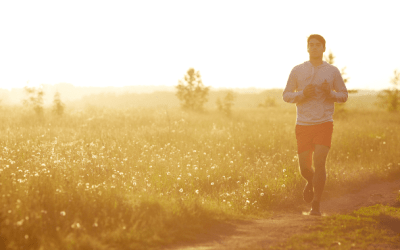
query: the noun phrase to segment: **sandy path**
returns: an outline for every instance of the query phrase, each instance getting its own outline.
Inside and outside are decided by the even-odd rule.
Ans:
[[[208,232],[198,237],[198,242],[190,244],[180,244],[167,249],[180,250],[187,250],[191,249],[200,250],[223,249],[223,250],[244,249],[267,249],[271,246],[286,239],[295,234],[301,233],[302,229],[307,227],[321,220],[321,217],[302,215],[309,211],[304,208],[304,211],[296,213],[288,213],[274,214],[271,218],[241,222],[234,222],[230,224],[220,225],[214,228]],[[378,204],[389,204],[393,205],[400,189],[400,180],[387,182],[370,185],[364,188],[337,198],[330,199],[321,203],[321,210],[324,216],[347,213],[362,207]]]

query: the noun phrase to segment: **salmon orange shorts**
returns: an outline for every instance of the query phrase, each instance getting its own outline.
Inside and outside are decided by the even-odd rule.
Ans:
[[[325,122],[325,123],[314,125],[296,125],[295,131],[297,142],[298,154],[309,150],[314,151],[316,145],[322,145],[326,146],[330,148],[331,146],[331,142],[333,130],[333,122]]]

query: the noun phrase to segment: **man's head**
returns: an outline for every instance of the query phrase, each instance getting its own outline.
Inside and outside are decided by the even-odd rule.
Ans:
[[[308,46],[311,39],[315,39],[319,41],[323,46],[325,48],[326,41],[325,40],[321,35],[315,34],[313,34],[309,36],[307,40],[307,46]]]
[[[321,57],[322,59],[322,56],[325,51],[325,46],[326,42],[325,40],[321,35],[313,34],[314,35],[310,35],[307,40],[307,47],[308,53],[309,53],[311,58],[317,58]]]

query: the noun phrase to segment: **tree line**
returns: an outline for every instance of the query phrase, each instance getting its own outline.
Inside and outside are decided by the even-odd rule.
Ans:
[[[184,79],[179,80],[175,90],[177,90],[176,95],[181,103],[181,107],[186,110],[197,111],[203,111],[204,105],[208,100],[208,96],[210,87],[204,85],[201,79],[200,72],[195,70],[194,68],[189,68],[183,78]],[[398,88],[400,85],[400,73],[396,69],[394,72],[394,76],[391,80],[392,87],[384,90],[379,93],[377,106],[378,105],[385,108],[390,111],[398,111],[400,108],[400,92]],[[217,103],[218,110],[227,115],[231,115],[231,110],[234,104],[235,95],[232,91],[228,91],[226,95],[223,99],[218,98]],[[262,107],[276,107],[276,100],[268,96],[264,101],[257,106]],[[335,62],[335,55],[330,51],[328,55],[324,56],[324,60],[333,66]],[[335,103],[335,108],[338,113],[346,112],[345,103]],[[343,67],[340,71],[345,84],[347,84],[350,79],[345,71],[347,67]],[[348,90],[349,93],[357,93],[357,90]]]
[[[198,112],[204,111],[204,105],[208,100],[210,87],[204,85],[199,71],[197,71],[193,68],[189,68],[183,78],[178,81],[178,85],[175,86],[176,90],[176,95],[180,102],[182,109]],[[400,83],[400,71],[394,69],[394,76],[390,79],[391,86],[390,88],[383,90],[378,94],[378,100],[377,105],[390,111],[398,111],[400,108],[400,93],[399,89]],[[43,102],[44,91],[40,88],[30,88],[26,86],[24,89],[27,99],[23,100],[24,106],[34,111],[35,115],[42,116],[44,111]],[[216,104],[218,110],[228,116],[231,115],[236,97],[235,93],[230,89],[222,99],[218,97]],[[53,99],[52,113],[59,116],[62,116],[65,110],[65,105],[61,100],[60,93],[56,92]],[[276,98],[268,96],[264,101],[258,104],[259,108],[277,107]],[[325,61],[333,65],[335,64],[335,57],[331,51],[324,58]],[[346,112],[345,104],[341,104],[335,103],[335,108],[338,113]],[[340,70],[344,83],[347,84],[350,79],[345,72],[346,66]],[[357,90],[349,90],[349,93],[357,93]]]

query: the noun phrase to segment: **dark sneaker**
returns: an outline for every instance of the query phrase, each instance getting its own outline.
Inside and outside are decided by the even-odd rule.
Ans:
[[[305,202],[310,203],[313,201],[314,195],[313,188],[312,184],[307,183],[307,184],[304,189],[303,192],[303,198]]]
[[[316,201],[313,201],[312,203],[312,207],[310,211],[309,215],[317,216],[321,216],[320,207],[320,203]]]

